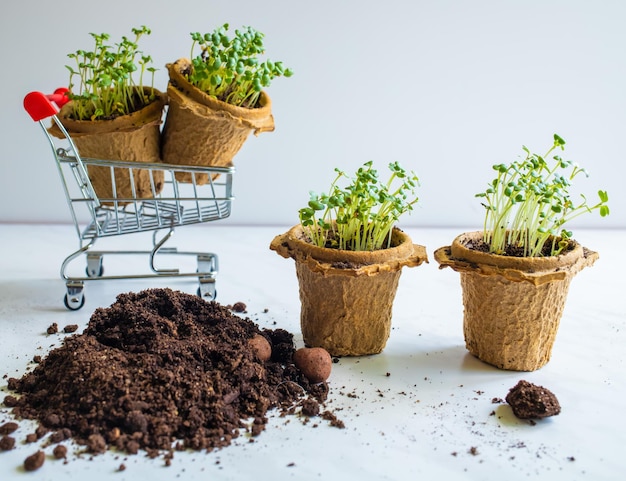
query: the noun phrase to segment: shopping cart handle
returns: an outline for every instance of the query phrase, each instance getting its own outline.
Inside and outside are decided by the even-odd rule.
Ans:
[[[25,109],[34,121],[39,121],[56,114],[63,105],[69,101],[68,90],[67,88],[58,88],[51,94],[47,95],[40,92],[31,92],[24,97],[24,107]]]

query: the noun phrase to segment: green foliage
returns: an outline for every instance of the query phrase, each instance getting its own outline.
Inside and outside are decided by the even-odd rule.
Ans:
[[[328,194],[319,195],[311,191],[308,206],[299,210],[299,218],[312,243],[321,247],[328,247],[354,251],[375,250],[390,246],[392,228],[401,215],[412,209],[418,198],[414,196],[416,187],[419,183],[418,177],[412,172],[408,173],[396,162],[388,164],[392,175],[385,184],[378,179],[378,173],[373,167],[373,162],[369,161],[357,170],[356,177],[351,178],[337,168],[337,176],[332,183]],[[341,189],[337,184],[342,177],[350,180],[350,184]]]
[[[564,228],[567,222],[580,215],[597,210],[602,217],[608,216],[609,212],[607,191],[598,191],[599,203],[589,207],[585,196],[581,194],[581,201],[576,204],[568,193],[572,180],[579,174],[588,175],[584,169],[557,155],[547,159],[557,149],[564,150],[565,141],[554,133],[554,143],[544,156],[531,153],[528,148],[523,147],[526,157],[509,165],[501,164],[492,166],[498,175],[488,186],[485,192],[477,194],[476,197],[483,198],[486,211],[484,226],[484,241],[488,244],[492,253],[504,254],[507,246],[521,247],[525,256],[541,256],[546,243],[551,239],[550,255],[558,255],[567,245],[573,233]]]
[[[227,35],[229,24],[225,24],[210,33],[203,34],[197,33],[190,33],[193,41],[191,51],[192,67],[188,77],[190,83],[213,97],[233,105],[251,108],[255,107],[262,89],[269,87],[273,79],[282,76],[289,77],[294,73],[289,69],[284,67],[282,62],[273,62],[269,60],[260,61],[259,57],[265,53],[263,41],[264,35],[250,27],[240,30],[236,30],[233,39]],[[194,57],[195,46],[200,47],[201,53]]]
[[[99,34],[89,33],[96,42],[92,51],[80,50],[67,55],[75,61],[75,67],[65,65],[70,72],[69,88],[70,92],[69,96],[73,103],[73,118],[77,120],[85,120],[108,119],[131,113],[142,108],[154,98],[154,93],[143,94],[143,78],[146,71],[152,74],[151,88],[153,87],[154,73],[157,70],[150,66],[152,59],[138,50],[138,41],[144,35],[148,35],[152,32],[146,26],[139,28],[133,28],[134,41],[124,36],[121,41],[113,46],[106,44],[111,35],[105,33]],[[139,70],[139,77],[136,83],[133,76]],[[78,86],[73,82],[78,77]]]

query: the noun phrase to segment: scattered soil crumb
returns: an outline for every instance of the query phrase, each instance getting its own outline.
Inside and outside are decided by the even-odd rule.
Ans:
[[[19,427],[17,423],[13,422],[6,422],[0,426],[0,435],[7,435],[12,433],[16,431]]]
[[[322,418],[330,422],[330,425],[341,429],[345,428],[345,426],[344,422],[338,419],[335,414],[329,411],[324,411],[321,415]]]
[[[57,459],[62,459],[66,458],[67,454],[67,447],[63,445],[57,445],[53,450],[53,456]]]
[[[320,411],[320,407],[319,403],[315,400],[309,398],[302,401],[302,408],[301,410],[302,414],[308,417],[313,417],[319,415]]]
[[[0,439],[0,451],[8,451],[13,449],[15,445],[16,440],[13,437],[6,435],[1,438]]]
[[[255,418],[250,429],[250,432],[253,437],[255,437],[261,434],[265,428],[265,423],[266,425],[267,419],[265,418],[257,418],[259,417]]]
[[[51,335],[54,334],[58,333],[58,325],[55,321],[55,323],[52,323],[47,329],[47,334]]]
[[[27,457],[24,462],[24,469],[27,471],[34,471],[40,468],[44,464],[45,458],[45,452],[40,450],[35,453]]]
[[[76,324],[69,324],[71,325],[66,325],[63,330],[66,333],[73,333],[77,331],[78,329],[78,325]]]
[[[102,453],[106,451],[107,445],[104,437],[98,434],[91,434],[87,439],[87,451],[93,454],[98,454]]]
[[[231,310],[234,312],[240,313],[244,313],[246,312],[247,306],[245,303],[241,302],[237,302],[232,305]]]
[[[44,437],[49,431],[45,426],[41,425],[39,425],[36,429],[34,434],[36,439],[37,440],[38,440]],[[55,417],[51,418],[54,419],[54,418]]]

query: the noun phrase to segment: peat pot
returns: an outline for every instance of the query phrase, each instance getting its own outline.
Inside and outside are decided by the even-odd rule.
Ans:
[[[161,161],[160,152],[160,129],[164,107],[166,103],[166,95],[154,89],[144,86],[144,92],[155,94],[155,99],[140,110],[108,120],[75,120],[71,118],[73,100],[62,107],[57,116],[70,135],[81,157],[117,161],[128,161],[137,162],[139,167],[142,162],[157,163]],[[163,172],[158,170],[132,169],[132,179],[128,168],[116,168],[114,163],[109,166],[95,166],[90,164],[87,168],[89,177],[96,194],[104,204],[111,204],[119,199],[128,199],[122,205],[135,199],[152,198],[162,190],[164,181]],[[49,130],[51,134],[59,138],[65,137],[54,123]],[[113,189],[112,177],[115,179],[115,189]]]
[[[274,122],[270,98],[264,90],[260,95],[257,107],[249,108],[231,105],[207,94],[190,83],[184,73],[192,67],[189,59],[180,59],[175,62],[167,65],[169,76],[169,82],[167,90],[169,104],[162,137],[162,151],[163,161],[170,164],[222,167],[231,165],[234,157],[242,147],[251,132],[255,135],[274,130]],[[176,173],[177,180],[183,182],[192,182],[191,176],[187,173]],[[195,176],[196,183],[201,184],[208,182],[208,174],[199,174]]]
[[[301,225],[297,225],[285,233],[274,238],[269,247],[283,257],[295,259],[301,305],[301,326],[304,342],[309,347],[322,347],[334,356],[360,356],[380,353],[384,348],[389,337],[391,328],[392,307],[401,273],[402,267],[414,267],[428,261],[425,247],[414,244],[407,234],[395,227],[392,233],[392,247],[373,251],[352,251],[318,247],[308,241]]]
[[[467,351],[478,358],[501,369],[521,371],[533,371],[539,369],[549,361],[572,278],[585,267],[590,266],[597,260],[598,254],[585,248],[572,240],[570,249],[559,255],[548,257],[519,257],[498,255],[471,249],[472,242],[482,240],[482,231],[462,234],[455,239],[451,246],[441,247],[435,251],[434,256],[441,268],[449,267],[460,273],[464,310],[463,328]]]

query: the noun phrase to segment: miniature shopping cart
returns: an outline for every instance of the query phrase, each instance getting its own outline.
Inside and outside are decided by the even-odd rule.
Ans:
[[[216,297],[215,283],[218,270],[218,256],[208,252],[184,252],[164,245],[172,236],[177,226],[201,223],[227,218],[231,210],[234,167],[206,167],[82,158],[72,139],[57,117],[58,109],[68,100],[67,89],[57,89],[54,94],[46,95],[39,92],[31,92],[24,98],[24,107],[33,119],[39,123],[51,146],[79,241],[79,248],[64,259],[61,268],[61,277],[65,280],[67,289],[64,299],[65,306],[74,311],[84,306],[84,282],[94,280],[163,277],[181,277],[198,278],[198,295],[210,301]],[[152,231],[152,244],[150,250],[93,250],[94,245],[99,238],[145,232]],[[146,272],[115,275],[104,275],[103,260],[104,255],[146,256]],[[138,168],[149,174],[150,192],[138,196],[134,188],[123,196],[117,195],[116,180],[121,170],[126,170],[125,175],[132,180]],[[91,167],[110,169],[111,179],[111,196],[106,198],[98,197],[88,174]],[[194,256],[197,260],[197,269],[188,271],[177,268],[157,268],[157,259],[172,256]],[[86,260],[85,276],[70,276],[67,271],[71,262],[84,256]],[[44,123],[50,118],[62,133],[62,138],[52,137]],[[183,182],[176,181],[182,175],[191,180]]]

